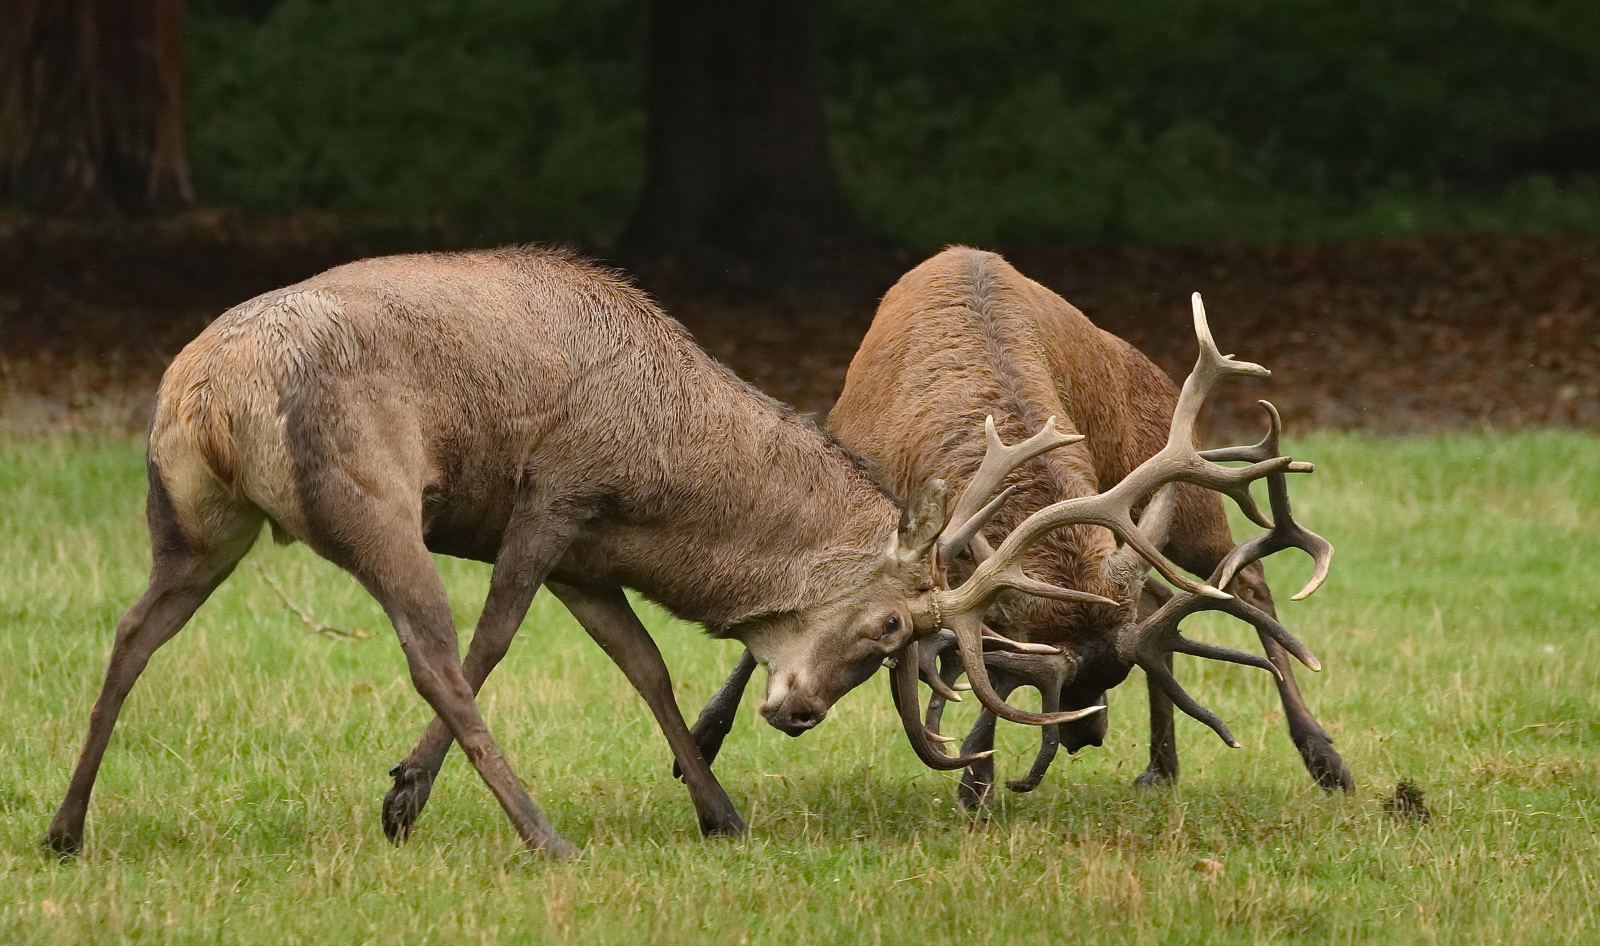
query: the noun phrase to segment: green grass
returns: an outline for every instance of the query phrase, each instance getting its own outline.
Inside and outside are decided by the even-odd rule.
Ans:
[[[1569,433],[1395,439],[1322,435],[1291,444],[1320,471],[1296,482],[1297,512],[1340,547],[1332,581],[1310,601],[1284,604],[1285,617],[1328,667],[1301,680],[1358,777],[1352,796],[1324,796],[1299,769],[1265,676],[1238,667],[1184,665],[1191,691],[1228,718],[1245,748],[1229,751],[1192,721],[1179,724],[1185,779],[1175,791],[1137,792],[1128,783],[1144,764],[1143,703],[1136,680],[1114,694],[1109,744],[1058,764],[1042,787],[974,819],[953,806],[953,778],[924,770],[904,746],[880,680],[849,696],[818,731],[794,741],[755,721],[749,700],[717,770],[752,827],[746,839],[704,842],[644,705],[577,627],[544,595],[482,700],[492,728],[543,807],[588,857],[567,865],[527,858],[486,789],[453,757],[412,842],[391,848],[376,822],[388,766],[403,755],[427,718],[379,610],[349,577],[301,548],[262,544],[147,671],[124,713],[91,806],[85,855],[61,864],[37,846],[75,757],[116,618],[144,586],[141,447],[131,439],[46,437],[0,439],[0,943],[10,943],[932,943],[1587,942],[1600,935],[1600,615],[1591,575],[1600,516],[1600,439]],[[691,714],[736,656],[735,647],[650,614]],[[1397,823],[1379,804],[1402,777],[1426,789],[1432,823]],[[483,567],[441,561],[465,627],[487,584]],[[1013,726],[1002,733],[1003,770],[1022,769],[1034,734]],[[321,623],[373,635],[356,640],[311,633],[284,596]],[[1244,645],[1241,629],[1213,620],[1195,633]],[[1272,564],[1276,585],[1291,592],[1304,563]]]

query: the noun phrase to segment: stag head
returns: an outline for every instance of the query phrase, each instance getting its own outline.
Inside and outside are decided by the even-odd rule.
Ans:
[[[768,668],[767,691],[759,712],[771,725],[795,737],[819,724],[835,701],[868,678],[889,658],[905,651],[916,637],[933,633],[930,599],[937,587],[933,549],[945,522],[946,492],[942,481],[933,481],[906,507],[891,540],[876,551],[855,555],[823,554],[810,566],[810,585],[835,589],[834,593],[802,609],[759,619],[729,630],[727,635],[741,640],[755,659]]]

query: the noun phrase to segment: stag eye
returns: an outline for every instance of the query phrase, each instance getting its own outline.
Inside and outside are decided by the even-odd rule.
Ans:
[[[895,634],[902,626],[901,618],[897,615],[891,615],[884,619],[878,638],[880,640],[884,640]]]

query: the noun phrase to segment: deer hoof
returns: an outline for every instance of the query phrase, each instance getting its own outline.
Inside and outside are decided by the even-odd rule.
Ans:
[[[1138,776],[1133,781],[1134,786],[1141,788],[1165,788],[1176,784],[1177,780],[1176,774],[1152,768],[1148,768]]]
[[[81,837],[74,834],[50,831],[42,841],[44,847],[58,856],[63,860],[68,860],[80,854],[82,845]]]
[[[962,808],[972,812],[984,808],[993,800],[993,784],[992,779],[974,777],[969,770],[962,778],[957,791],[957,801]]]
[[[394,779],[394,785],[386,795],[382,806],[382,823],[385,834],[392,842],[399,844],[407,839],[417,819],[425,806],[432,788],[433,774],[424,768],[407,766],[402,763],[390,771]]]
[[[700,820],[700,828],[704,837],[734,837],[744,835],[747,830],[746,824],[737,811],[730,811],[712,816],[703,816]]]
[[[1343,760],[1326,737],[1311,737],[1299,742],[1297,746],[1308,771],[1317,785],[1328,792],[1340,791],[1349,792],[1354,791],[1354,780]]]
[[[1008,780],[1005,785],[1009,790],[1015,793],[1026,793],[1035,790],[1041,782],[1042,778],[1025,777],[1020,779]]]

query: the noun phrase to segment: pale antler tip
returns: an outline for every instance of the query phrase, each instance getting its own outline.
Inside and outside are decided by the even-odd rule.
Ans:
[[[1202,347],[1207,347],[1206,343],[1212,339],[1203,302],[1199,292],[1194,292],[1191,297],[1193,317],[1196,334],[1200,338]],[[1215,348],[1214,341],[1209,347]]]

